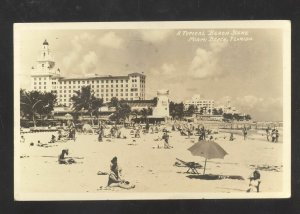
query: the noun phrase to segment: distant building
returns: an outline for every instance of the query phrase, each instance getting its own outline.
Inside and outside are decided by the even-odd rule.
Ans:
[[[205,115],[211,115],[213,114],[214,104],[215,104],[214,100],[200,98],[202,97],[199,95],[194,95],[191,99],[184,102],[185,111],[186,110],[188,110],[189,106],[194,106],[195,108],[195,113],[199,113],[201,112]]]
[[[235,108],[237,107],[231,106],[231,101],[229,100],[227,100],[226,104],[223,106],[218,107],[218,110],[220,107],[223,111],[223,113],[228,114],[240,114],[240,112]]]
[[[74,94],[75,91],[81,90],[81,86],[90,86],[96,97],[103,99],[104,103],[109,102],[114,96],[120,100],[145,100],[145,95],[146,75],[139,73],[131,73],[126,76],[113,76],[109,75],[105,76],[99,76],[96,74],[78,78],[66,78],[61,76],[59,68],[55,68],[55,62],[51,54],[49,47],[49,43],[45,40],[40,51],[40,55],[37,61],[37,65],[31,69],[31,90],[35,90],[43,92],[54,92],[57,96],[57,105],[71,106],[72,104],[70,99]]]

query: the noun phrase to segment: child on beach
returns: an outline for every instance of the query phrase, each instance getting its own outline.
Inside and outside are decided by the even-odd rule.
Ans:
[[[257,170],[255,170],[252,174],[249,179],[250,179],[249,187],[247,191],[248,192],[254,191],[259,192],[259,187],[261,182],[260,177],[261,177],[259,171]]]

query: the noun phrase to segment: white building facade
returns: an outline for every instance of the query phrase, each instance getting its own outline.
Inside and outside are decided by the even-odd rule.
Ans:
[[[200,113],[202,110],[203,114],[213,115],[213,110],[215,107],[215,102],[214,100],[204,99],[199,95],[194,95],[191,99],[184,102],[185,111],[186,110],[188,110],[189,106],[194,106],[195,108],[195,113]]]
[[[159,90],[157,93],[157,103],[156,107],[153,108],[153,112],[152,116],[155,117],[169,117],[169,90]]]
[[[55,69],[55,61],[54,61],[49,48],[49,43],[45,40],[43,44],[39,58],[38,58],[36,67],[32,67],[31,74],[31,90],[35,90],[43,92],[54,92],[57,96],[57,105],[69,106],[73,105],[70,99],[75,93],[75,91],[81,90],[81,87],[86,86],[90,86],[95,96],[103,99],[104,103],[109,102],[113,96],[121,100],[145,100],[146,77],[144,74],[138,73],[131,73],[125,76],[113,76],[109,75],[105,76],[100,76],[96,74],[78,78],[66,78],[61,76],[59,68]]]

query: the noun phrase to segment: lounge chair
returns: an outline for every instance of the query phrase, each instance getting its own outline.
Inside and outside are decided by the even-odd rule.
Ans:
[[[202,165],[198,164],[200,163],[192,162],[186,162],[177,158],[176,159],[181,162],[184,166],[188,167],[188,171],[187,169],[186,173],[189,173],[190,171],[194,174],[199,174],[197,170],[197,168],[202,168]]]

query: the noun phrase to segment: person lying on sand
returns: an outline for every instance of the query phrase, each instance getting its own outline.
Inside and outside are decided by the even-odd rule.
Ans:
[[[108,178],[108,185],[106,186],[113,187],[118,187],[126,189],[131,189],[135,187],[135,185],[130,185],[130,182],[125,180],[121,179],[120,175],[121,173],[121,169],[119,169],[117,161],[117,157],[114,157],[111,161],[111,165],[110,167],[111,171]]]
[[[58,160],[59,164],[72,164],[77,162],[72,158],[68,157],[66,157],[64,156],[70,154],[68,153],[68,149],[63,149],[60,155],[59,156]]]
[[[254,191],[259,192],[259,187],[261,182],[260,177],[261,177],[259,171],[257,170],[255,170],[252,174],[249,179],[250,179],[249,187],[247,191],[248,192]]]

